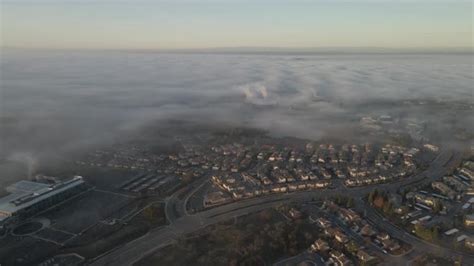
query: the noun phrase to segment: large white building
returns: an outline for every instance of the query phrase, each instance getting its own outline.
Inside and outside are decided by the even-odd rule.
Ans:
[[[6,189],[10,194],[0,199],[0,226],[7,221],[14,221],[18,219],[24,219],[44,210],[59,203],[83,190],[86,186],[81,176],[77,176],[70,180],[53,184],[48,184],[23,180],[9,186]]]

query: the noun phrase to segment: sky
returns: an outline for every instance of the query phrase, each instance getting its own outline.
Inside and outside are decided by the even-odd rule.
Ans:
[[[1,47],[64,49],[191,49],[233,47],[315,48],[342,47],[427,48],[446,49],[464,47],[472,47],[473,6],[471,1],[455,0],[438,0],[428,1],[406,0],[369,0],[335,1],[317,0],[312,1],[266,0],[249,1],[245,0],[217,0],[213,1],[181,0],[172,1],[130,0],[67,0],[1,0]]]

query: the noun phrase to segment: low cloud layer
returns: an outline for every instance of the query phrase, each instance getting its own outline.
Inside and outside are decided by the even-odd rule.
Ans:
[[[144,125],[172,119],[260,128],[276,134],[317,139],[338,131],[342,136],[350,135],[350,128],[355,125],[354,115],[358,108],[368,103],[380,101],[399,101],[416,99],[472,102],[473,82],[472,55],[297,55],[183,54],[107,52],[30,52],[7,51],[1,59],[1,105],[2,157],[10,158],[48,157],[92,145],[111,142],[115,137]],[[465,121],[473,118],[464,117],[459,119]]]

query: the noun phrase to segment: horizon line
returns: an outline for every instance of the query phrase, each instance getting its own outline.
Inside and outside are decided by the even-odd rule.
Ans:
[[[300,47],[256,46],[215,47],[191,48],[115,48],[85,47],[81,48],[75,47],[30,47],[8,46],[0,46],[0,51],[11,50],[38,51],[90,51],[119,52],[152,52],[175,53],[285,53],[283,52],[292,53],[364,53],[474,53],[474,46],[446,47],[389,47],[367,46],[354,46]]]

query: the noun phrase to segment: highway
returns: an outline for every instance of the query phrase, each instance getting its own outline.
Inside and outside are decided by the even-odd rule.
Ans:
[[[385,189],[394,191],[401,187],[413,185],[415,183],[423,184],[441,177],[447,172],[449,168],[458,163],[461,156],[450,151],[442,151],[431,164],[429,168],[421,173],[398,182],[371,186],[352,188],[341,187],[332,189],[296,192],[292,193],[274,194],[263,197],[252,198],[231,203],[193,214],[188,214],[185,210],[185,204],[190,195],[181,200],[176,196],[184,191],[179,191],[166,200],[166,211],[170,224],[164,227],[153,230],[141,237],[118,247],[102,255],[90,264],[95,266],[110,265],[118,266],[123,265],[131,265],[150,254],[163,247],[173,243],[187,234],[194,232],[216,223],[276,206],[283,203],[294,202],[307,202],[313,200],[323,200],[337,194],[342,194],[354,197],[358,208],[364,208],[368,218],[390,234],[412,245],[417,252],[430,252],[444,256],[452,256],[456,253],[452,250],[425,242],[409,234],[378,216],[373,209],[365,206],[361,198],[375,188]],[[474,257],[463,254],[465,260],[472,261]],[[192,184],[193,188],[198,188],[199,184]],[[197,189],[189,189],[191,194]]]

